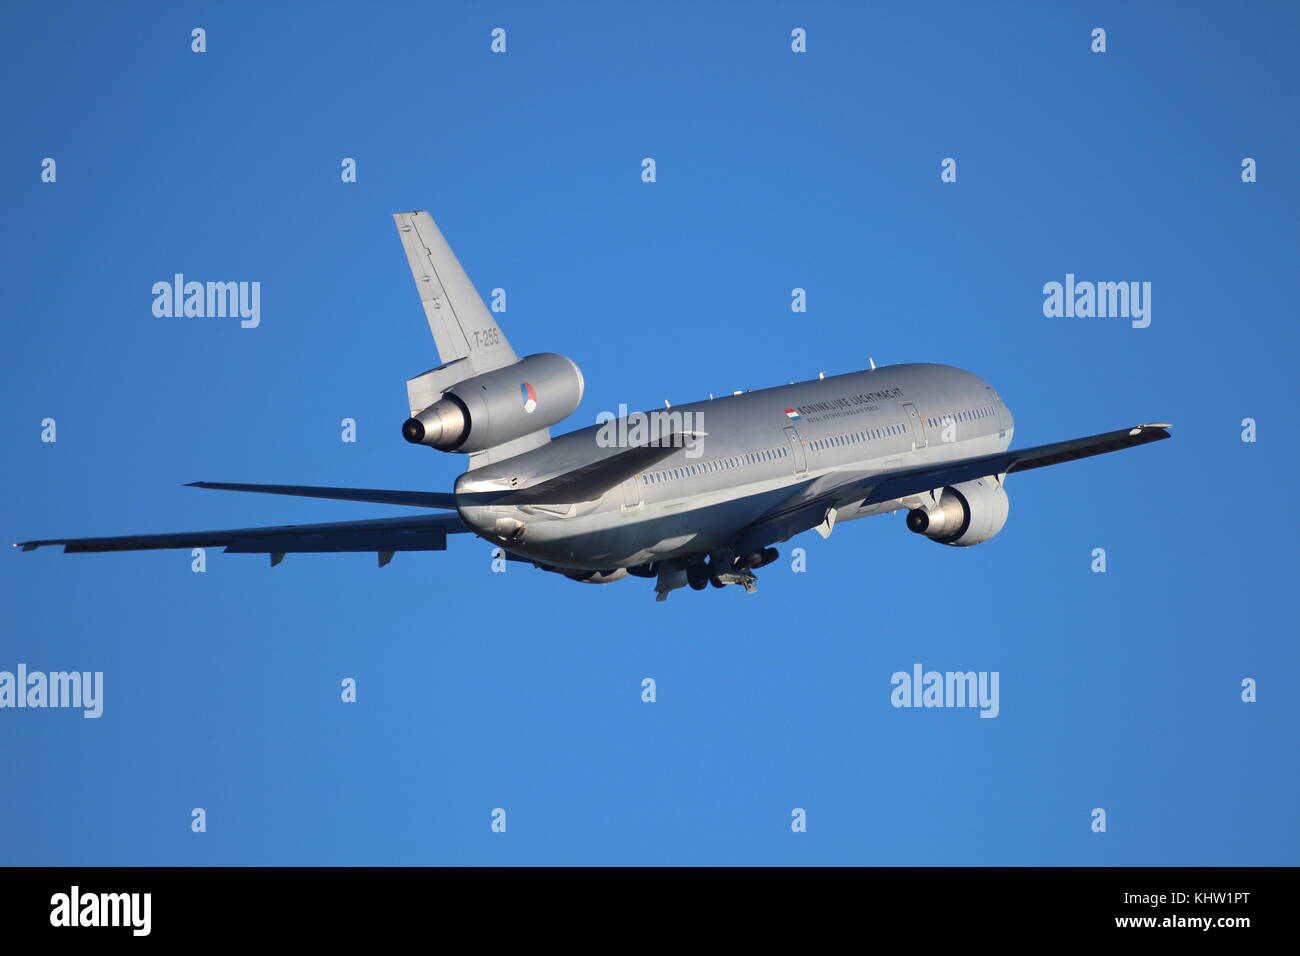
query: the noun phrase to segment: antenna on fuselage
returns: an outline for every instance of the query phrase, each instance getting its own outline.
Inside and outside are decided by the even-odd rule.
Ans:
[[[870,370],[875,370],[876,366],[874,362],[874,358],[869,357]]]
[[[819,372],[819,380],[824,380],[825,376],[824,370],[823,372]]]

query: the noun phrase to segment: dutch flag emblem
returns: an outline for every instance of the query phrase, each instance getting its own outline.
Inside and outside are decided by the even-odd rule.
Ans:
[[[800,420],[800,415],[793,409],[786,408],[784,412],[788,419],[793,420]]]

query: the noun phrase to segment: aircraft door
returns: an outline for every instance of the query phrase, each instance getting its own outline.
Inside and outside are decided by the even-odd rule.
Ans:
[[[802,441],[796,429],[792,426],[786,426],[784,430],[790,446],[794,462],[794,470],[796,474],[807,473],[807,459]]]
[[[638,508],[641,502],[639,487],[639,481],[640,475],[627,479],[623,484],[623,510]]]
[[[992,387],[986,386],[986,391],[993,406],[994,406],[997,416],[1000,433],[1000,437],[1005,437],[1007,426],[1008,428],[1008,417],[1005,407]]]
[[[923,420],[912,403],[901,403],[907,417],[908,427],[912,437],[913,450],[919,450],[928,446],[928,439]]]

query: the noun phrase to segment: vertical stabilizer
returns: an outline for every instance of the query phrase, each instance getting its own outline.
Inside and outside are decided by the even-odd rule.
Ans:
[[[515,363],[517,356],[428,212],[417,211],[395,214],[394,218],[441,362],[445,364],[464,358],[468,373],[477,374]]]

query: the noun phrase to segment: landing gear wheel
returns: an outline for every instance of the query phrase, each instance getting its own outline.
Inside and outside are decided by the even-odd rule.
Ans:
[[[726,581],[721,579],[721,575],[725,573],[729,570],[729,565],[716,554],[711,556],[707,566],[709,583],[715,588],[722,588],[726,586]]]
[[[709,575],[707,567],[703,562],[699,562],[688,565],[686,569],[688,582],[689,586],[694,590],[702,590],[709,584]]]

